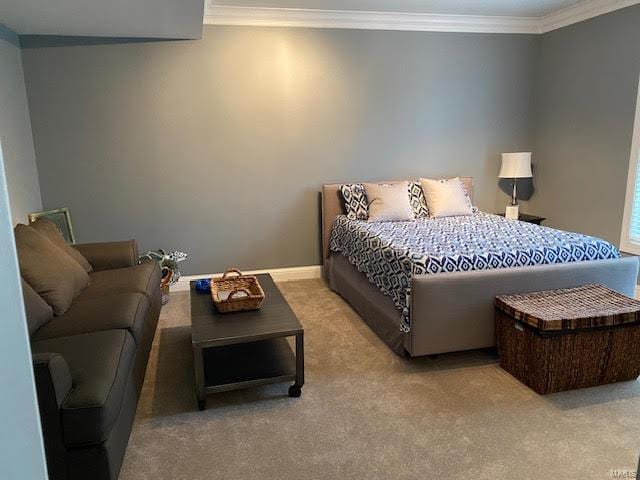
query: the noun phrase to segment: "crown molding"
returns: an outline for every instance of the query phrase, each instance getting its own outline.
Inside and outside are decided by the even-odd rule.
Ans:
[[[544,33],[625,7],[640,3],[640,0],[586,0],[575,5],[552,13],[542,17],[530,17],[434,14],[387,12],[353,11],[283,8],[261,7],[241,7],[216,5],[213,0],[208,0],[205,8],[204,25],[231,25],[283,27],[330,28],[450,32],[537,34]]]
[[[545,33],[595,17],[640,3],[640,0],[586,0],[574,5],[551,13],[545,16],[539,18],[539,33]]]
[[[203,23],[210,25],[228,25],[329,28],[387,30],[454,32],[506,33],[538,33],[538,25],[535,19],[524,17],[476,16],[464,15],[445,15],[410,13],[352,11],[252,7],[237,7],[213,5],[208,3]]]

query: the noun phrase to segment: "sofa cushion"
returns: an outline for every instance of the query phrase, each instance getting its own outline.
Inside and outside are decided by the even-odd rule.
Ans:
[[[81,297],[76,300],[65,314],[56,318],[37,331],[33,336],[33,340],[40,340],[100,331],[116,329],[125,329],[129,331],[138,345],[140,343],[146,317],[150,307],[150,302],[146,295],[136,292],[132,292],[85,299]]]
[[[160,271],[156,262],[146,262],[136,266],[92,272],[90,275],[90,286],[83,292],[78,300],[100,297],[111,294],[137,292],[142,293],[152,298],[160,283]]]
[[[87,273],[80,265],[44,236],[34,229],[26,225],[18,224],[14,230],[15,240],[21,274],[24,279],[52,308],[56,315],[61,315],[68,309],[72,302],[89,283],[89,277]]]
[[[98,444],[107,439],[120,410],[124,395],[126,383],[133,366],[136,349],[133,337],[125,330],[109,330],[104,331],[32,342],[31,349],[33,354],[44,353],[58,353],[64,358],[68,365],[72,381],[72,388],[62,404],[61,411],[62,429],[64,433],[64,441],[67,446]]]
[[[24,304],[29,334],[32,335],[39,329],[53,318],[53,310],[33,289],[28,283],[21,279]]]
[[[73,259],[87,272],[91,272],[93,269],[91,265],[83,255],[77,250],[67,243],[57,226],[51,221],[44,217],[40,217],[34,222],[28,225],[39,232]]]

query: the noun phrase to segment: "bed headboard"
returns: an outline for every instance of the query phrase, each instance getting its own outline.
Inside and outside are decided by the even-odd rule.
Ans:
[[[333,222],[336,216],[344,213],[342,197],[341,198],[340,188],[341,182],[334,184],[325,184],[322,188],[322,246],[323,262],[329,255],[329,239]],[[472,201],[473,201],[473,186],[472,177],[460,177]],[[380,181],[379,183],[394,183],[398,181]]]

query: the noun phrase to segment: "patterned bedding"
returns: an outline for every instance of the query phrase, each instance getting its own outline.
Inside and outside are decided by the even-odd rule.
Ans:
[[[341,253],[361,272],[385,294],[391,296],[403,317],[401,329],[408,332],[410,328],[410,291],[412,275],[502,268],[616,258],[620,257],[619,251],[611,244],[601,239],[585,235],[567,232],[484,213],[467,216],[417,219],[413,221],[368,223],[362,220],[350,220],[344,214],[335,218],[330,239],[330,251]]]

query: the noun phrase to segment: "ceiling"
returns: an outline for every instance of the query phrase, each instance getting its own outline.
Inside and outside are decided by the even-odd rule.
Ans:
[[[224,6],[245,7],[291,8],[310,9],[350,11],[364,11],[410,13],[437,14],[471,15],[540,17],[582,2],[584,0],[213,0],[211,4]]]
[[[76,36],[159,38],[200,38],[202,31],[204,0],[0,0],[0,22],[18,34],[62,35]]]

